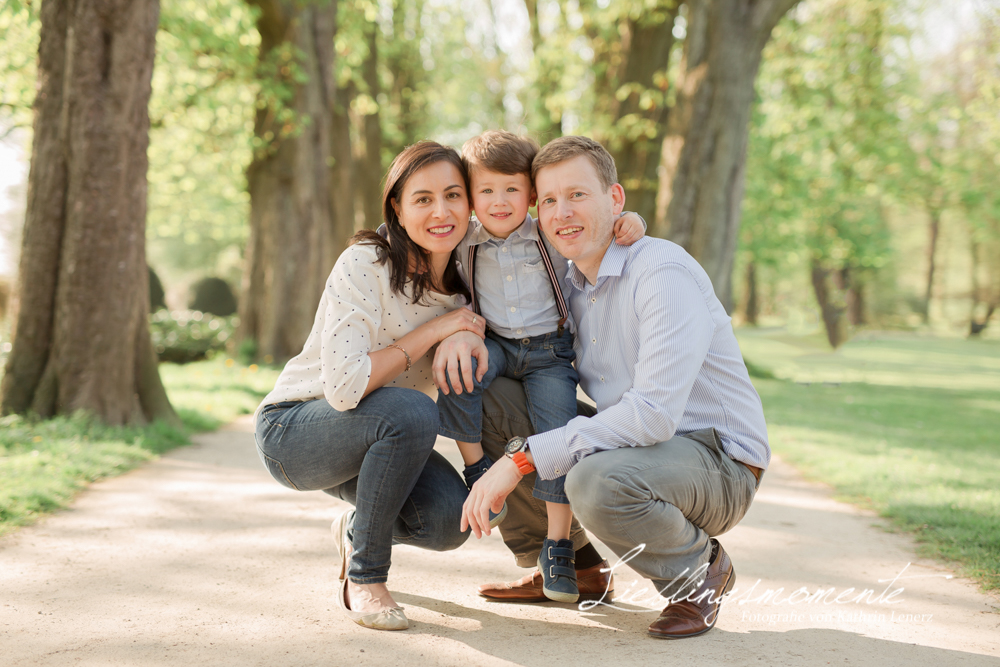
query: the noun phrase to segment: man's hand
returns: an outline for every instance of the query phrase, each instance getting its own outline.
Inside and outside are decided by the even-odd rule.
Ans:
[[[461,533],[470,528],[477,538],[481,538],[483,534],[490,535],[489,510],[497,513],[502,509],[505,499],[514,489],[523,477],[513,461],[505,456],[499,459],[473,486],[464,504],[460,527]]]
[[[463,382],[467,391],[472,392],[475,387],[473,379],[471,358],[475,358],[477,362],[476,379],[481,381],[488,369],[488,351],[481,337],[469,331],[460,331],[444,339],[437,348],[432,367],[434,383],[445,396],[451,392],[446,378],[452,378],[455,394],[462,394]],[[457,380],[461,375],[461,381]]]

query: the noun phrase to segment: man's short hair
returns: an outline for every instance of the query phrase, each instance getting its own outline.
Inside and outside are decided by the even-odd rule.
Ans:
[[[592,163],[602,185],[606,190],[618,182],[616,166],[613,158],[601,144],[587,137],[581,136],[563,136],[547,143],[535,157],[532,164],[531,175],[533,182],[542,168],[569,160],[584,154]]]
[[[539,150],[539,146],[534,140],[502,130],[490,130],[466,141],[462,148],[462,159],[471,177],[475,169],[480,168],[507,175],[524,174],[530,178],[532,171],[532,162]]]

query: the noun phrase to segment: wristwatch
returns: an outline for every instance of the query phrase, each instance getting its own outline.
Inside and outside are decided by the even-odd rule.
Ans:
[[[513,461],[517,466],[523,476],[535,471],[535,466],[527,459],[526,452],[528,449],[527,440],[519,436],[515,436],[509,440],[505,448],[505,455]]]

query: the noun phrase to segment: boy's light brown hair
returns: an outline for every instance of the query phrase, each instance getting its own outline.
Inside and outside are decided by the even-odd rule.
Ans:
[[[483,169],[507,175],[523,174],[531,178],[533,161],[539,150],[538,144],[532,139],[502,130],[490,130],[466,141],[462,148],[462,160],[470,177],[476,169]]]
[[[533,183],[542,168],[584,155],[591,161],[602,185],[606,190],[618,182],[616,166],[613,158],[601,144],[587,137],[581,136],[564,136],[548,142],[538,153],[533,160],[531,175]]]

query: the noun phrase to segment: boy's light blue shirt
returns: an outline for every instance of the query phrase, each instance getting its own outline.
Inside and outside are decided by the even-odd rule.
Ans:
[[[469,247],[478,246],[476,265],[478,279],[475,284],[480,310],[492,330],[503,338],[522,338],[540,335],[556,331],[560,317],[550,279],[536,243],[540,239],[547,249],[564,296],[569,293],[568,271],[569,261],[557,252],[539,231],[537,222],[529,213],[522,224],[505,239],[496,238],[489,233],[478,219],[472,218],[466,236],[457,248],[463,278],[471,285],[467,269]],[[571,319],[567,323],[568,330],[573,331]]]

